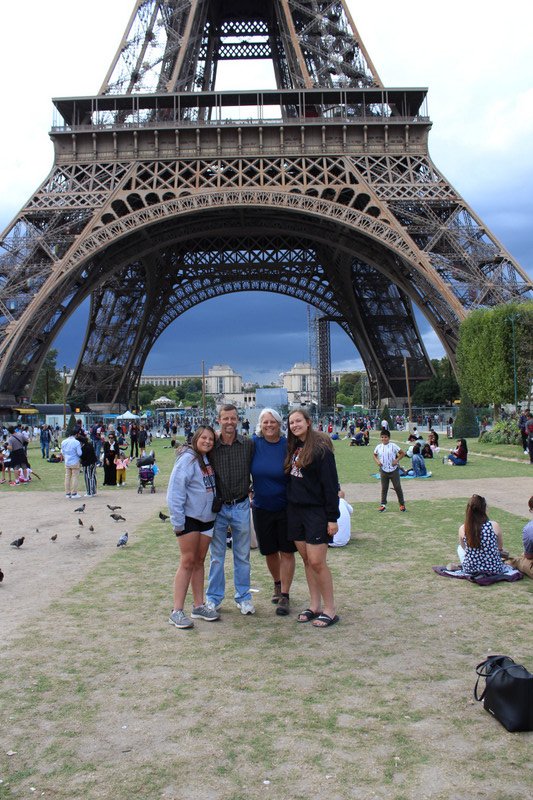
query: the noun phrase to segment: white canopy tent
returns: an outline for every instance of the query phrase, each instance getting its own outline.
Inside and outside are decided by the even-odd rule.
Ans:
[[[128,410],[123,414],[120,415],[116,417],[116,419],[121,420],[130,420],[137,419],[141,418],[138,415],[134,414]]]

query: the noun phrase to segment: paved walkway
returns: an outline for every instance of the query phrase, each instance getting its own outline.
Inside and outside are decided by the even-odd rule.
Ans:
[[[531,477],[507,478],[462,479],[440,481],[431,479],[425,480],[404,480],[402,483],[406,504],[411,500],[451,498],[468,498],[475,493],[481,494],[486,498],[489,508],[500,508],[522,517],[527,517],[527,501],[533,494],[533,467]],[[343,484],[343,488],[346,494],[346,499],[351,503],[359,501],[363,502],[374,501],[379,504],[381,487],[379,479],[373,483],[353,484]],[[389,490],[389,499],[396,498],[392,486]]]

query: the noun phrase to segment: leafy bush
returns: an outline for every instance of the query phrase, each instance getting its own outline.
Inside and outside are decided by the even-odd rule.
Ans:
[[[381,420],[386,420],[389,424],[389,431],[392,427],[392,421],[390,413],[389,407],[386,403],[382,408],[381,415]]]
[[[461,402],[453,426],[454,439],[479,437],[479,426],[476,419],[476,415],[469,396],[464,389],[461,394]]]
[[[496,444],[510,444],[514,445],[521,444],[521,438],[519,426],[515,419],[499,420],[493,427],[491,431],[487,431],[481,434],[478,441],[488,442]]]

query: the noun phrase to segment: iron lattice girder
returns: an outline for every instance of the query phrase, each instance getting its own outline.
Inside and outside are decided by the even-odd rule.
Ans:
[[[431,321],[453,361],[459,321],[468,309],[531,295],[532,283],[430,161],[426,145],[430,122],[423,112],[425,89],[384,89],[353,24],[346,3],[313,0],[139,0],[99,96],[54,101],[66,124],[53,130],[56,160],[52,173],[5,233],[0,260],[0,349],[2,385],[24,394],[62,322],[92,292],[91,320],[84,349],[98,362],[102,330],[99,309],[112,327],[122,318],[130,353],[126,358],[114,342],[105,342],[108,364],[99,363],[98,378],[107,397],[119,381],[121,398],[136,384],[147,352],[142,333],[150,344],[171,319],[161,282],[151,277],[160,267],[159,257],[194,239],[183,227],[211,232],[215,242],[225,221],[237,237],[249,220],[258,237],[291,231],[290,250],[312,248],[327,276],[325,292],[316,291],[311,266],[303,284],[278,264],[278,282],[270,282],[267,267],[252,276],[240,273],[238,262],[228,269],[226,284],[216,278],[220,267],[203,263],[204,284],[193,276],[172,295],[179,308],[222,292],[258,288],[293,293],[324,308],[336,306],[339,322],[358,343],[376,395],[400,385],[399,360],[406,347],[422,375],[425,355],[410,305],[413,300]],[[223,46],[234,46],[232,57],[247,52],[246,37],[270,45],[278,89],[273,92],[214,92],[217,63]],[[126,305],[114,297],[122,280],[142,322],[136,334],[125,317]],[[380,276],[393,285],[382,303],[388,314],[368,314],[380,287]],[[234,106],[257,110],[258,119],[225,119]],[[352,270],[365,291],[362,306],[354,291]],[[205,242],[196,256],[209,260],[214,250]]]
[[[370,358],[367,343],[368,330],[372,325],[373,310],[365,315],[366,329],[361,328],[349,312],[345,297],[339,290],[343,276],[336,276],[333,262],[322,262],[323,245],[318,251],[304,225],[294,220],[292,239],[287,239],[287,233],[269,234],[272,224],[249,215],[239,222],[245,230],[256,229],[256,235],[243,237],[242,232],[231,238],[221,233],[220,221],[214,219],[208,236],[195,237],[190,225],[182,232],[174,230],[175,246],[167,245],[161,226],[149,233],[154,239],[143,241],[145,252],[153,255],[158,241],[159,249],[151,274],[151,286],[144,291],[145,303],[143,308],[123,300],[124,318],[117,326],[123,331],[124,357],[129,353],[129,363],[114,371],[103,371],[99,380],[99,363],[106,364],[115,358],[115,348],[110,356],[106,325],[96,322],[107,319],[108,312],[93,302],[90,327],[91,336],[84,349],[84,360],[75,377],[75,390],[80,396],[97,384],[99,398],[110,401],[127,396],[139,380],[144,362],[153,344],[161,334],[181,313],[205,300],[231,292],[256,290],[283,293],[313,305],[342,326],[355,343],[365,359],[373,385],[390,394],[392,385],[402,386],[403,372],[397,377],[396,368],[389,365],[385,350],[377,348]],[[395,330],[408,326],[402,340],[409,343],[406,352],[418,363],[423,352],[408,298],[399,290],[394,297],[396,305]],[[136,262],[137,277],[133,284],[143,286],[147,276],[144,271],[144,257]],[[351,258],[343,263],[345,285],[350,286]],[[132,341],[141,324],[144,335],[135,353]],[[109,254],[110,269],[128,255],[117,253]],[[113,298],[116,286],[127,284],[118,277],[113,277],[109,299]],[[128,250],[140,252],[140,242],[130,242]],[[365,308],[365,298],[359,288],[358,308]],[[420,369],[418,377],[431,375],[431,370],[427,365],[425,370]],[[112,385],[116,393],[113,397],[104,394]],[[287,220],[280,220],[280,229],[287,230]],[[97,295],[105,302],[106,289]],[[379,359],[381,368],[376,371],[374,360]],[[205,233],[206,223],[196,226]],[[224,225],[224,230],[231,226],[229,218]],[[357,260],[358,269],[362,271],[363,263]],[[302,235],[309,245],[302,247]],[[134,309],[133,315],[127,315],[130,307]],[[367,265],[368,273],[376,270]]]
[[[83,263],[95,249],[132,230],[131,219],[136,213],[146,216],[142,224],[156,222],[167,214],[175,214],[178,206],[172,207],[172,201],[162,202],[165,197],[183,198],[183,206],[191,210],[211,207],[215,195],[208,195],[209,189],[225,192],[234,187],[264,188],[271,191],[278,186],[290,195],[261,194],[251,193],[248,201],[306,208],[305,197],[328,198],[319,207],[324,214],[331,213],[333,203],[353,211],[369,232],[374,226],[376,235],[390,246],[395,247],[414,264],[420,251],[415,247],[406,247],[402,234],[390,227],[390,220],[396,216],[405,232],[409,232],[409,214],[419,230],[421,218],[429,231],[452,220],[455,227],[460,201],[447,199],[456,196],[428,161],[419,155],[388,156],[378,159],[369,156],[351,157],[327,155],[319,157],[296,156],[220,159],[135,162],[126,169],[124,164],[81,165],[69,171],[69,178],[53,176],[47,184],[53,189],[57,202],[67,206],[62,216],[43,207],[46,202],[46,191],[40,192],[24,213],[24,219],[32,220],[31,239],[41,230],[43,239],[62,226],[79,232],[83,211],[68,208],[68,204],[86,190],[90,193],[106,184],[110,193],[100,223],[92,223],[93,235],[78,238],[83,245],[70,253],[70,259],[62,265],[60,275],[67,274],[78,263]],[[436,321],[436,326],[443,337],[450,337],[458,322],[438,309],[446,306],[431,278],[418,271],[407,276],[412,288],[403,287],[413,295],[413,287]],[[373,185],[368,182],[369,174],[378,172],[382,177],[387,171],[386,194],[390,197],[390,186],[396,184],[398,197],[412,196],[414,187],[402,185],[397,175],[407,169],[414,175],[419,174],[424,197],[434,196],[437,200],[423,204],[410,201],[383,204],[380,197],[384,182]],[[41,332],[56,330],[62,307],[56,310],[50,323],[50,298],[33,311],[32,324],[36,334],[32,359],[42,351]],[[19,298],[10,291],[16,274],[19,287],[34,278],[35,261],[28,257],[26,272],[23,263],[3,286],[3,296],[7,301]],[[463,272],[470,276],[465,282],[467,295],[460,296],[463,304],[474,303],[480,292],[473,292],[472,264],[465,258]],[[42,282],[61,264],[48,257],[37,263]],[[430,253],[436,265],[436,273],[452,274],[444,253]],[[511,269],[507,291],[516,296],[517,273]],[[245,196],[235,193],[224,196],[224,204],[243,200]],[[462,241],[457,236],[453,262],[460,261]],[[24,304],[33,296],[27,292],[22,295],[19,312],[24,311]],[[59,241],[52,247],[42,247],[40,252],[59,251]],[[87,280],[82,270],[78,279],[79,287]],[[69,186],[68,191],[58,192],[57,186]],[[56,283],[54,297],[61,288]],[[159,205],[166,210],[159,214]]]
[[[160,201],[162,191],[178,196],[201,189],[253,186],[296,188],[308,193],[315,189],[327,198],[374,213],[366,187],[371,184],[378,198],[390,200],[387,206],[414,240],[431,258],[437,273],[441,274],[467,308],[510,300],[523,290],[529,292],[529,282],[522,280],[516,266],[490,233],[483,229],[427,158],[416,156],[396,156],[351,158],[329,156],[320,158],[271,158],[182,161],[180,165],[170,162],[154,162],[136,166],[134,176],[123,184],[123,191],[131,190],[130,200],[116,200],[118,216],[155,199]],[[65,199],[78,206],[94,207],[105,202],[104,188],[112,191],[126,174],[126,166],[113,164],[97,170],[91,165],[59,167],[28,208],[44,211],[65,204]],[[39,239],[39,231],[31,230],[29,237],[36,243]],[[425,202],[411,202],[422,190]],[[71,235],[64,238],[64,246],[74,240]],[[472,280],[478,285],[478,292],[472,293]],[[365,183],[356,180],[357,175],[365,177]],[[57,252],[58,239],[55,232],[54,246]],[[21,283],[28,278],[22,269]],[[37,271],[42,270],[43,260],[37,264]],[[9,290],[9,282],[3,289],[6,296]],[[11,282],[16,277],[11,268]],[[38,219],[46,220],[44,212]],[[106,222],[113,218],[108,212]],[[33,264],[29,273],[36,272]]]
[[[161,91],[193,91],[199,88],[214,88],[218,60],[230,58],[272,58],[280,86],[288,88],[320,86],[329,87],[381,85],[380,79],[361,41],[344,0],[336,2],[311,2],[292,0],[256,1],[228,0],[139,0],[99,94],[122,94]],[[264,36],[266,42],[252,41]]]

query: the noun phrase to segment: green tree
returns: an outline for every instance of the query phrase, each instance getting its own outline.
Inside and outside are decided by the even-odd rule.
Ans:
[[[412,395],[412,404],[416,406],[427,406],[448,405],[460,397],[460,388],[454,376],[448,377],[442,377],[438,375],[430,379],[422,382],[418,384]]]
[[[144,407],[150,404],[153,399],[158,395],[158,387],[151,384],[142,385],[139,389],[139,404]]]
[[[360,404],[361,400],[361,389],[362,373],[358,372],[346,373],[341,377],[337,389],[337,401],[345,405],[350,405]],[[342,396],[348,401],[346,402],[339,398]]]
[[[71,413],[67,423],[66,432],[65,436],[70,436],[73,432],[76,425],[76,419],[75,414]]]
[[[476,414],[469,396],[466,390],[463,390],[461,396],[461,403],[453,425],[453,433],[455,438],[470,438],[479,436],[479,425],[476,419]]]
[[[56,361],[58,353],[57,350],[52,349],[46,355],[36,381],[32,397],[32,403],[58,403],[63,401],[63,381],[61,373],[58,370]]]
[[[515,363],[518,399],[526,397],[530,388],[532,372],[530,343],[533,335],[533,302],[504,304],[489,310],[475,310],[461,323],[457,359],[460,376],[460,384],[476,405],[514,403]],[[513,344],[513,323],[514,319],[514,347]]]
[[[381,413],[380,421],[383,420],[387,421],[389,424],[389,430],[392,429],[392,420],[389,409],[389,408],[387,404],[383,406]]]
[[[336,403],[345,406],[352,406],[353,404],[353,396],[348,396],[342,393],[338,392],[336,396]]]

